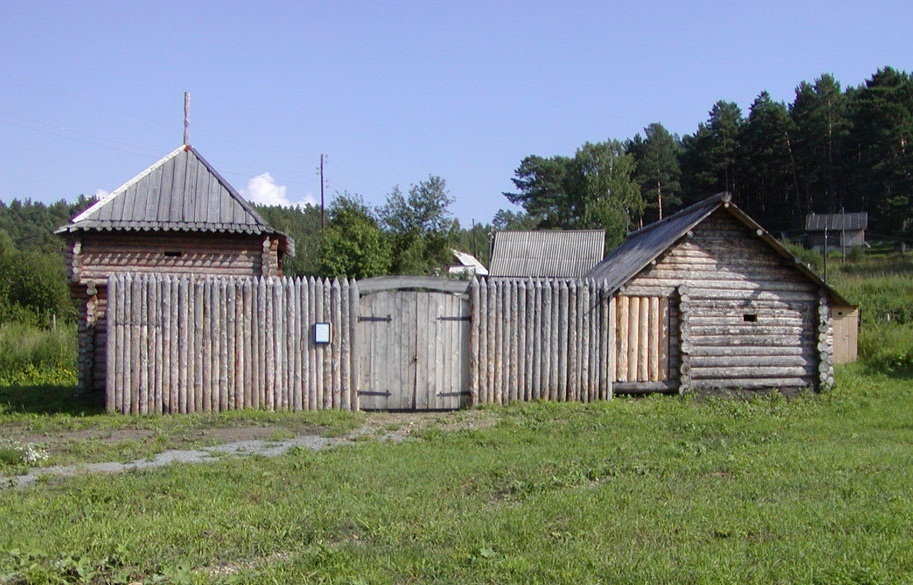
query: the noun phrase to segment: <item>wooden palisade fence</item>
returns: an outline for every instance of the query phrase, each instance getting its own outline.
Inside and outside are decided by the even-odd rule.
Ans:
[[[107,409],[126,413],[201,412],[246,408],[306,410],[311,409],[359,409],[356,332],[359,293],[356,281],[119,274],[109,280]],[[472,322],[469,339],[468,371],[470,404],[537,400],[582,401],[610,399],[615,360],[609,326],[615,304],[595,281],[530,279],[526,280],[473,281],[469,287]],[[314,324],[328,322],[332,332],[330,343],[315,343]]]
[[[106,398],[108,411],[139,414],[217,411],[246,408],[306,410],[311,409],[359,409],[353,381],[356,377],[352,344],[358,293],[355,281],[278,278],[209,277],[117,274],[109,279],[108,337]],[[320,322],[331,323],[330,343],[315,343],[314,324]]]
[[[473,323],[471,334],[471,383],[472,403],[506,403],[512,401],[546,400],[586,402],[611,398],[612,364],[614,360],[609,325],[612,321],[610,297],[595,281],[542,279],[500,280],[492,279],[473,283],[470,289]]]

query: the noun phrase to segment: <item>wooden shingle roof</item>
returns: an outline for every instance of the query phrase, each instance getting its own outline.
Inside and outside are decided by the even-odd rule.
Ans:
[[[622,245],[617,248],[584,276],[604,282],[609,290],[616,291],[630,280],[695,227],[719,209],[724,210],[752,231],[777,253],[817,285],[826,290],[829,296],[838,303],[846,305],[851,304],[835,290],[824,282],[818,275],[732,202],[730,193],[720,193],[684,209],[671,216],[631,233]]]
[[[595,266],[603,258],[605,233],[603,230],[541,230],[539,231],[501,231],[495,233],[494,238],[489,273],[493,277],[547,277],[570,278],[579,277]]]
[[[278,235],[283,243],[282,247],[290,252],[294,244],[289,237],[270,226],[238,192],[190,145],[182,145],[129,181],[104,197],[76,217],[68,224],[58,229],[57,233],[84,231],[180,231]]]

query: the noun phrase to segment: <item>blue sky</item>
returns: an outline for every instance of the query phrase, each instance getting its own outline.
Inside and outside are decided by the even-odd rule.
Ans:
[[[113,190],[182,143],[184,91],[192,94],[191,142],[229,182],[252,200],[299,202],[319,197],[318,160],[325,152],[327,194],[344,191],[361,194],[370,205],[380,205],[395,184],[406,189],[433,174],[444,178],[455,201],[451,209],[463,224],[489,221],[498,209],[511,207],[501,192],[511,190],[513,171],[526,155],[572,154],[583,142],[629,138],[655,120],[681,135],[693,132],[717,99],[736,101],[746,113],[756,95],[766,89],[776,100],[791,102],[796,84],[831,72],[844,86],[861,84],[883,65],[911,71],[913,7],[909,0],[878,2],[561,2],[234,2],[42,2],[3,0],[0,33],[0,201],[28,198],[45,202]]]

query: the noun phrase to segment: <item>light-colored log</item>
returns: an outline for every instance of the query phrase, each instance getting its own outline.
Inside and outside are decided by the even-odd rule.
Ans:
[[[629,334],[630,313],[629,312],[629,297],[625,296],[617,296],[616,299],[617,344],[616,361],[616,376],[613,381],[625,382],[629,380],[629,362],[628,357],[631,338]]]
[[[649,372],[650,368],[649,357],[649,348],[655,341],[650,338],[650,297],[640,297],[640,315],[638,323],[639,331],[638,360],[638,381],[650,381]]]

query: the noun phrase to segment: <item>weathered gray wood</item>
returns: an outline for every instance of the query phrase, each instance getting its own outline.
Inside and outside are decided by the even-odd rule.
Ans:
[[[471,324],[469,348],[469,405],[474,406],[479,404],[479,357],[481,351],[480,342],[480,311],[481,307],[480,284],[477,278],[473,278],[470,284],[470,299],[471,315],[472,319]]]
[[[579,333],[577,287],[576,282],[572,280],[567,283],[567,314],[568,326],[567,349],[567,359],[566,400],[571,401],[579,401],[578,389],[580,356],[578,351]]]
[[[479,282],[479,305],[478,310],[479,320],[475,325],[479,330],[478,336],[479,340],[479,350],[476,355],[478,374],[478,404],[491,403],[488,369],[491,365],[491,359],[489,341],[490,326],[489,315],[489,302],[490,296],[489,281],[486,279]]]
[[[505,381],[508,401],[515,401],[522,396],[519,385],[520,383],[518,363],[519,328],[521,323],[519,312],[519,290],[517,281],[511,280],[508,285],[507,290],[509,301],[507,309],[510,318],[508,325],[509,336],[508,340],[509,346],[507,375]]]
[[[119,337],[118,329],[121,321],[115,315],[114,319],[109,318],[109,328],[115,341],[115,348],[109,348],[107,353],[106,376],[106,386],[109,388],[118,388],[116,377],[118,373],[116,368],[117,360],[117,356],[113,349],[121,347],[117,341],[123,342]],[[108,289],[109,299],[114,299],[115,304],[113,306],[115,311],[122,306],[118,297],[120,293],[118,283],[109,279]],[[114,412],[118,403],[117,390],[106,392],[105,402],[106,404],[106,411],[110,413]],[[110,303],[108,307],[108,312],[112,313],[112,306]],[[122,385],[119,389],[122,397]],[[122,336],[122,327],[119,334]]]
[[[601,343],[602,347],[599,363],[607,365],[600,368],[599,387],[600,399],[611,399],[614,394],[614,382],[616,378],[616,361],[617,357],[616,346],[616,339],[617,331],[615,324],[617,320],[616,313],[616,295],[611,295],[606,291],[600,291],[601,321]]]
[[[470,281],[414,276],[393,276],[389,277],[378,277],[359,280],[359,290],[362,295],[380,291],[397,290],[408,290],[412,289],[463,294],[469,293]]]
[[[676,383],[669,381],[662,381],[640,382],[617,382],[613,384],[613,390],[618,393],[625,394],[669,393],[678,392],[678,387]]]
[[[558,334],[557,339],[558,371],[557,388],[558,394],[557,398],[560,402],[568,400],[568,359],[569,331],[570,327],[569,320],[569,289],[567,281],[561,280],[558,286]]]
[[[308,280],[308,312],[309,318],[307,331],[309,352],[308,353],[308,374],[309,378],[308,389],[308,410],[315,410],[320,409],[321,402],[318,396],[319,376],[316,346],[313,340],[314,330],[315,323],[320,320],[317,314],[317,301],[316,280],[311,276]]]

